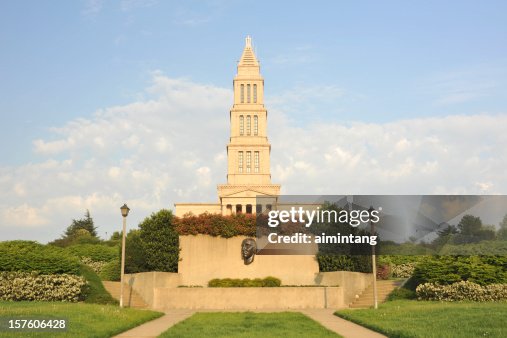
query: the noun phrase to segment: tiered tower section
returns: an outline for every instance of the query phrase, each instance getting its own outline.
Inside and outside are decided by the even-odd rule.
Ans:
[[[270,207],[271,203],[275,203],[276,198],[280,192],[280,185],[272,184],[270,170],[270,146],[267,136],[267,111],[264,105],[264,80],[260,73],[260,66],[252,47],[251,38],[247,36],[245,47],[237,67],[237,74],[233,80],[234,94],[234,103],[230,113],[230,141],[227,147],[228,165],[227,184],[218,185],[218,193],[223,214],[227,214],[239,212],[250,213],[260,212]],[[264,201],[270,201],[269,197],[273,197],[272,202],[263,205],[256,202],[256,196],[265,196]]]

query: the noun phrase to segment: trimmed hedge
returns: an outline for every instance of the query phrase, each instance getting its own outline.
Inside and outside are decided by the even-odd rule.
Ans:
[[[369,273],[372,271],[371,264],[371,257],[364,255],[351,256],[343,255],[321,254],[317,254],[317,259],[319,266],[320,272],[342,271],[346,271],[365,272]]]
[[[499,256],[472,256],[468,257],[454,256],[436,256],[429,257],[417,265],[414,271],[413,277],[416,284],[435,283],[443,285],[447,285],[462,281],[468,281],[476,283],[480,285],[499,284],[507,284],[507,257]]]
[[[507,284],[493,284],[484,286],[468,281],[461,281],[450,285],[441,285],[433,283],[427,283],[419,285],[416,289],[416,293],[419,300],[453,301],[500,301],[507,300]]]
[[[193,215],[187,215],[183,217],[174,217],[173,222],[174,227],[179,235],[191,235],[204,234],[214,236],[220,236],[225,238],[229,238],[235,236],[256,236],[256,219],[255,215],[237,214],[229,216],[225,216],[218,214],[213,214],[205,213],[197,216]]]
[[[36,273],[20,272],[9,272],[5,271],[0,273],[0,300],[15,301],[68,301],[75,302],[83,299],[82,295],[87,283],[84,277],[66,274],[54,275],[40,275]]]
[[[101,244],[78,244],[64,248],[73,255],[78,257],[81,259],[87,257],[96,262],[108,262],[113,260],[117,258],[120,251],[118,247],[114,246],[115,247],[108,246]]]
[[[273,277],[267,277],[263,279],[258,278],[254,279],[247,279],[249,278],[241,279],[232,279],[228,278],[222,279],[213,279],[208,282],[208,287],[281,287],[281,280],[277,278]]]
[[[29,272],[36,271],[42,275],[59,274],[71,274],[75,275],[79,274],[80,261],[77,257],[73,256],[63,249],[58,247],[47,245],[43,245],[33,241],[7,241],[5,242],[0,242],[0,271],[20,271]]]

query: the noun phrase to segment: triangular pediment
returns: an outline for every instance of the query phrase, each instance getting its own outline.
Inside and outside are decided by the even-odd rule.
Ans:
[[[219,186],[219,193],[220,197],[245,197],[268,196],[275,196],[279,195],[279,185],[254,186],[238,186],[238,187],[223,185],[225,186]]]

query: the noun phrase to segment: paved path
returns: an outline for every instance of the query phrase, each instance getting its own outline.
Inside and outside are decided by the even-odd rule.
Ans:
[[[344,319],[334,315],[335,310],[331,309],[304,309],[299,311],[318,322],[325,327],[337,333],[346,338],[386,338],[386,336]]]
[[[117,335],[115,338],[127,338],[125,337],[147,338],[156,337],[177,323],[191,316],[196,312],[243,312],[247,311],[258,312],[280,312],[285,311],[300,312],[311,318],[330,330],[335,332],[346,338],[386,338],[386,336],[373,331],[334,315],[335,310],[331,309],[309,309],[293,310],[281,309],[259,310],[199,310],[173,309],[171,310],[166,310],[164,316]]]
[[[119,334],[114,338],[123,338],[127,337],[146,338],[157,337],[169,328],[181,321],[189,317],[196,312],[193,310],[171,309],[173,310],[166,310],[165,315],[161,317]]]

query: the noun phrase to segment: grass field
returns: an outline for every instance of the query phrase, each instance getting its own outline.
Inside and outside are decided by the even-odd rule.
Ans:
[[[440,338],[453,337],[507,337],[507,302],[495,303],[481,303],[465,302],[461,303],[418,301],[412,300],[399,300],[381,304],[378,310],[369,309],[359,310],[342,310],[335,313],[339,316],[392,337],[436,337]]]
[[[5,331],[0,331],[0,337],[110,337],[152,319],[159,317],[162,313],[151,311],[132,309],[128,308],[122,309],[116,306],[108,305],[77,303],[49,302],[0,302],[0,317],[4,318],[9,317],[18,318],[23,317],[66,318],[68,321],[68,332],[62,332],[53,331],[49,332],[16,332],[10,333]]]
[[[250,312],[232,313],[221,312],[223,313],[198,313],[187,319],[177,324],[165,332],[159,337],[237,337],[241,338],[252,337],[288,337],[332,337],[336,338],[340,336],[328,330],[316,322],[300,313],[291,312],[271,313],[254,313]]]

